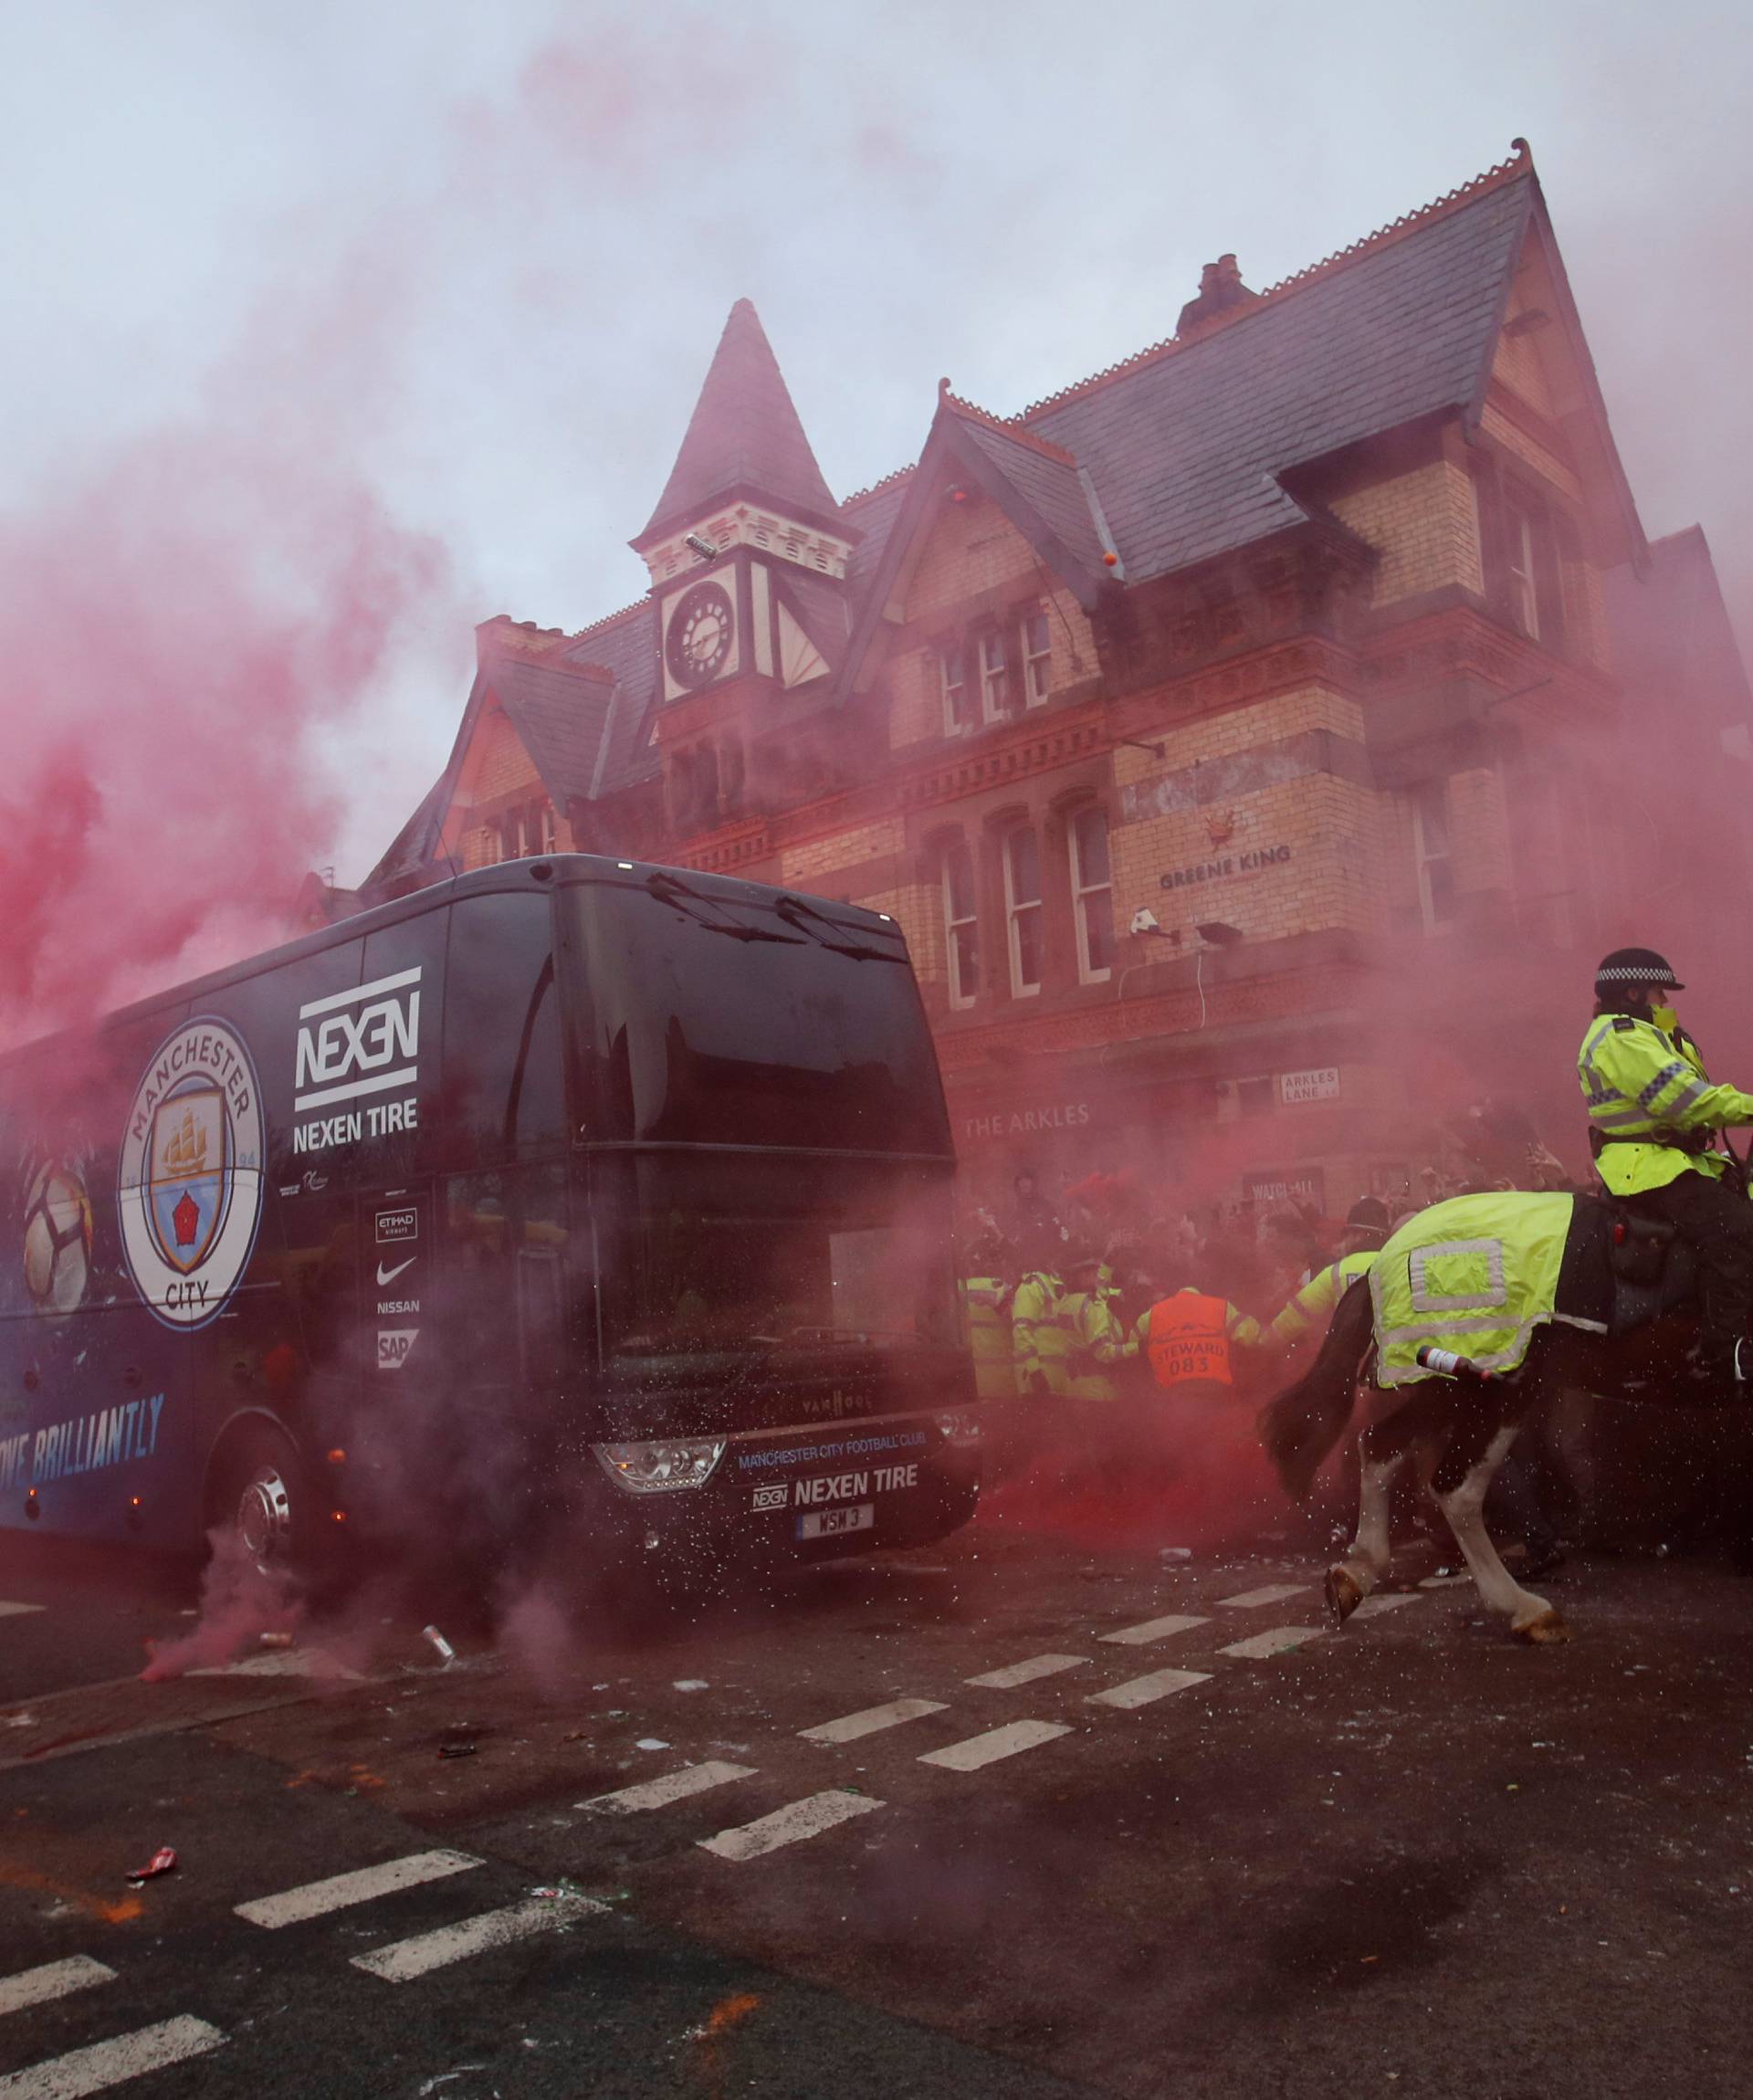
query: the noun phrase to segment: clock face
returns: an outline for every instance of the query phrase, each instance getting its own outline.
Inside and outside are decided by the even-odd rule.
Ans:
[[[669,620],[665,646],[667,667],[676,683],[689,688],[702,687],[719,675],[729,658],[734,635],[734,610],[729,594],[718,583],[707,581],[689,589],[677,604]]]

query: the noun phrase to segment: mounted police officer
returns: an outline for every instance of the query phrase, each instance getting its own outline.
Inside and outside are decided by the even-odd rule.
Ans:
[[[1753,1096],[1710,1082],[1696,1047],[1679,1024],[1668,995],[1684,989],[1665,959],[1652,950],[1627,947],[1606,955],[1596,972],[1596,1009],[1578,1057],[1598,1171],[1610,1192],[1669,1222],[1697,1255],[1703,1291],[1703,1328],[1689,1361],[1694,1382],[1712,1386],[1753,1377],[1753,1350],[1743,1345],[1753,1313],[1753,1212],[1732,1160],[1712,1147],[1716,1134],[1729,1126],[1753,1124]]]

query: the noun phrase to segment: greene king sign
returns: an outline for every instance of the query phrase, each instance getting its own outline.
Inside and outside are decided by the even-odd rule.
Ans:
[[[310,1002],[300,1007],[296,1057],[294,1111],[301,1116],[316,1110],[336,1111],[294,1126],[294,1153],[307,1152],[415,1128],[422,970],[417,966],[351,990]],[[406,1098],[386,1101],[371,1097],[401,1092]]]

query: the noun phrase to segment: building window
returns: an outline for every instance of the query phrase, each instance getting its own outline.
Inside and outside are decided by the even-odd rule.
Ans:
[[[947,845],[943,854],[942,878],[948,958],[948,985],[950,1004],[956,1009],[972,1006],[980,988],[979,930],[972,854],[965,839],[956,839]]]
[[[967,688],[965,651],[960,646],[939,651],[939,663],[945,735],[962,734],[974,725]]]
[[[1527,637],[1538,640],[1540,633],[1539,595],[1537,564],[1537,527],[1531,512],[1513,503],[1507,509],[1507,568],[1511,618]]]
[[[1026,614],[1023,625],[1024,698],[1028,708],[1043,704],[1050,697],[1052,667],[1048,615],[1043,608]]]
[[[1041,990],[1043,952],[1043,915],[1038,843],[1033,828],[1020,827],[1004,835],[1002,853],[1012,991],[1014,997],[1033,996]]]
[[[983,716],[989,723],[1008,719],[1013,712],[1006,639],[1002,630],[993,629],[981,634],[978,642],[978,649]]]
[[[1450,851],[1446,782],[1437,782],[1422,784],[1413,793],[1412,824],[1421,916],[1425,929],[1432,932],[1452,922],[1456,915],[1454,877]]]
[[[1075,814],[1068,833],[1071,888],[1076,933],[1079,979],[1087,984],[1109,979],[1113,949],[1111,881],[1108,835],[1105,812],[1097,807],[1086,807]]]

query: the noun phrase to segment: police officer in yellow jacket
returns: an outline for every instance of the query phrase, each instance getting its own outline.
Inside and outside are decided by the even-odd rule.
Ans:
[[[1013,1287],[1009,1279],[1013,1259],[1013,1251],[1001,1234],[987,1230],[977,1237],[969,1251],[974,1273],[964,1278],[960,1286],[968,1342],[974,1363],[977,1393],[981,1399],[1014,1399],[1016,1392],[1012,1313]]]
[[[1729,1126],[1753,1124],[1753,1096],[1709,1081],[1697,1049],[1679,1024],[1669,997],[1653,999],[1684,990],[1665,959],[1652,950],[1626,947],[1605,956],[1595,976],[1596,1008],[1578,1058],[1598,1172],[1611,1192],[1669,1221],[1697,1255],[1703,1288],[1703,1332],[1692,1358],[1692,1375],[1701,1384],[1745,1379],[1753,1369],[1753,1353],[1742,1346],[1753,1308],[1753,1203],[1725,1175],[1732,1163],[1710,1144],[1716,1133]]]
[[[1055,1306],[1054,1321],[1066,1338],[1067,1397],[1108,1402],[1120,1397],[1118,1373],[1123,1362],[1138,1354],[1138,1344],[1128,1339],[1118,1310],[1119,1291],[1112,1265],[1090,1249],[1070,1249],[1063,1263],[1066,1287]]]
[[[1338,1258],[1317,1272],[1283,1307],[1267,1329],[1268,1343],[1281,1349],[1289,1349],[1327,1326],[1337,1305],[1350,1284],[1370,1272],[1387,1236],[1391,1222],[1386,1205],[1378,1198],[1367,1195],[1354,1203],[1349,1213]]]
[[[1012,1298],[1011,1314],[1015,1389],[1018,1396],[1065,1395],[1069,1391],[1069,1334],[1054,1318],[1055,1308],[1064,1290],[1056,1236],[1044,1234],[1038,1246],[1032,1251]]]

